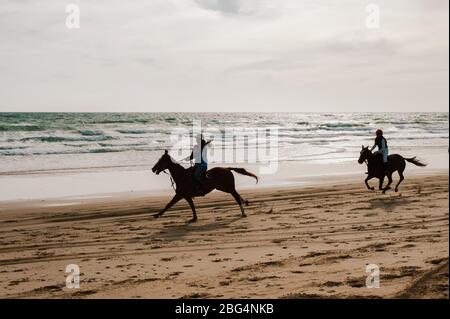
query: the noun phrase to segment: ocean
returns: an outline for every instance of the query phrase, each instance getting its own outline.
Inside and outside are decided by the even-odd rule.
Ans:
[[[383,129],[388,140],[391,152],[403,152],[416,148],[447,149],[449,136],[449,113],[241,113],[83,113],[0,113],[0,173],[7,173],[43,170],[109,168],[121,168],[151,165],[164,150],[172,147],[170,135],[177,128],[191,129],[193,120],[201,121],[202,127],[206,132],[212,128],[222,130],[230,129],[234,130],[269,127],[277,131],[278,161],[337,161],[354,160],[362,145],[372,145],[375,131],[378,127]],[[214,136],[215,141],[227,143],[225,136]],[[235,145],[238,149],[244,145]]]
[[[193,135],[192,126],[194,122],[200,123],[206,138],[214,138],[213,143],[209,147],[210,166],[230,166],[231,162],[236,166],[249,167],[256,173],[262,174],[258,169],[267,158],[238,161],[233,157],[216,156],[220,147],[226,150],[245,150],[251,144],[248,139],[240,139],[232,136],[241,132],[272,130],[269,142],[275,137],[275,143],[270,144],[271,150],[276,149],[276,154],[270,158],[278,164],[277,169],[261,179],[263,185],[303,182],[310,175],[363,174],[364,168],[356,163],[362,145],[373,145],[375,129],[382,128],[388,141],[390,153],[398,153],[407,157],[416,155],[429,164],[427,169],[448,169],[449,113],[203,113],[0,113],[0,200],[35,198],[103,193],[169,189],[166,176],[156,176],[149,171],[166,149],[173,149],[175,132],[184,132],[189,137]],[[178,151],[170,154],[177,160],[190,153],[191,144],[181,146],[184,155]],[[251,181],[237,177],[237,182],[251,186]]]

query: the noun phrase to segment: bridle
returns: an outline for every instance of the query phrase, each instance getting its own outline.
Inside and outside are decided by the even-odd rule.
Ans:
[[[369,156],[366,156],[364,162],[365,164],[366,162],[367,167],[369,165],[368,158],[369,160]]]
[[[366,156],[363,162],[364,163],[368,166],[368,156]]]
[[[171,174],[167,172],[166,171],[167,168],[163,170],[160,170],[158,174],[162,172],[168,175],[169,175],[170,180],[171,182],[171,186],[174,190],[175,192],[176,190],[176,189],[174,185],[177,184],[173,181],[175,180],[173,179]]]

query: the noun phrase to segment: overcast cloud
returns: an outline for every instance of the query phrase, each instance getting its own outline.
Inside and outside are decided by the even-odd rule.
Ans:
[[[308,111],[448,111],[448,24],[448,0],[387,0],[379,1],[339,0],[135,0],[127,2],[116,0],[38,0],[1,0],[0,8],[0,111]],[[78,3],[81,10],[81,29],[66,29],[65,6],[70,3]],[[381,23],[380,29],[368,29],[365,24],[366,17],[365,6],[370,3],[379,4]]]

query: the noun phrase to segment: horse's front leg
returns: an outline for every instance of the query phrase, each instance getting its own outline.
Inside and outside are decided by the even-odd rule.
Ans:
[[[193,217],[190,221],[189,219],[190,224],[191,222],[195,222],[197,221],[197,217],[195,209],[195,206],[192,198],[190,197],[185,197],[186,200],[189,204],[192,210],[193,214]]]
[[[374,190],[375,188],[370,186],[368,183],[369,180],[373,178],[372,176],[367,176],[366,180],[365,178],[365,183],[366,185],[369,190]]]
[[[179,194],[175,194],[175,195],[172,199],[165,207],[162,211],[153,215],[154,218],[158,218],[164,214],[165,212],[166,211],[181,199],[183,197]]]

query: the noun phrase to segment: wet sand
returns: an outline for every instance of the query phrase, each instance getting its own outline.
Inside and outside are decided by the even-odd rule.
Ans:
[[[147,197],[140,194],[119,198],[80,199],[70,202],[12,202],[0,205],[0,297],[7,298],[304,298],[448,298],[449,215],[448,196],[448,171],[439,175],[407,177],[398,193],[392,191],[384,195],[377,191],[367,191],[362,180],[340,184],[336,181],[328,185],[264,189],[259,191],[243,190],[242,195],[251,202],[246,208],[247,218],[241,218],[239,208],[230,196],[218,192],[196,200],[199,220],[193,224],[186,223],[192,216],[187,204],[181,201],[159,219],[152,219],[151,214],[160,210],[171,199],[172,193],[162,197]],[[79,290],[65,287],[67,264],[78,264],[81,274]],[[377,264],[380,270],[380,288],[366,288],[366,264]]]

